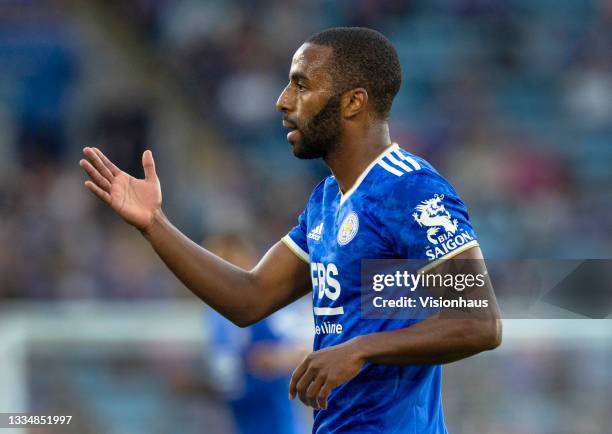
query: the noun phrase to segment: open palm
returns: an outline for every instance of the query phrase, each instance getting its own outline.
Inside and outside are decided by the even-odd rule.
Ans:
[[[162,198],[160,184],[155,169],[155,165],[151,151],[144,151],[142,161],[146,179],[137,179],[119,169],[97,148],[86,147],[82,150],[86,158],[79,161],[80,167],[91,177],[84,185],[99,198],[109,206],[126,221],[141,230],[145,230],[152,221],[156,211],[161,208]]]

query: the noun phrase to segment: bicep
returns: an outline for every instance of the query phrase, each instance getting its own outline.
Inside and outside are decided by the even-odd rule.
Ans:
[[[291,251],[285,243],[280,241],[273,245],[254,268],[250,272],[256,293],[255,296],[262,302],[257,304],[264,307],[265,311],[259,312],[257,316],[262,318],[287,305],[311,291],[310,267],[308,263]]]
[[[472,309],[446,310],[448,317],[453,318],[463,317],[473,319],[500,319],[500,314],[493,288],[480,247],[476,245],[438,263],[434,261],[428,268],[425,274],[437,274],[444,277],[453,276],[454,288],[442,287],[429,289],[448,300],[458,296],[473,302],[475,306],[481,306]],[[462,287],[456,286],[459,281]]]

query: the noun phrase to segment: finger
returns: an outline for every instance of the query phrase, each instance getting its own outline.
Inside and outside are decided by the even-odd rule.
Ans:
[[[109,205],[111,204],[111,195],[103,190],[99,187],[93,182],[88,180],[89,181],[85,181],[85,187],[87,188],[93,193],[100,199]]]
[[[333,384],[329,382],[325,382],[323,386],[320,389],[318,395],[316,399],[318,407],[321,409],[326,410],[328,405],[328,398],[333,388]]]
[[[310,405],[307,399],[306,394],[308,388],[311,384],[316,378],[316,374],[312,368],[309,368],[306,372],[301,378],[298,382],[296,386],[297,392],[300,399],[305,405]]]
[[[95,148],[92,148],[104,164],[111,172],[112,174],[116,176],[117,175],[121,172],[119,168],[106,157],[102,152],[102,151],[97,148],[93,147]]]
[[[110,182],[112,182],[114,177],[110,170],[102,163],[102,161],[98,155],[92,148],[86,147],[83,151],[85,155],[91,164],[95,167],[98,172]]]
[[[319,407],[317,400],[318,395],[321,388],[325,382],[326,378],[324,375],[318,375],[310,384],[307,389],[305,394],[308,405],[316,409],[320,408]]]
[[[290,381],[289,390],[289,398],[290,400],[294,399],[297,392],[297,384],[298,382],[306,371],[308,365],[305,360],[295,369],[293,373]]]
[[[151,150],[147,150],[143,153],[142,162],[143,166],[146,180],[152,180],[157,178],[155,167],[155,164]]]
[[[87,160],[81,159],[79,162],[80,167],[87,173],[94,182],[94,183],[105,191],[110,193],[111,189],[111,183],[105,178],[101,175],[99,173]]]

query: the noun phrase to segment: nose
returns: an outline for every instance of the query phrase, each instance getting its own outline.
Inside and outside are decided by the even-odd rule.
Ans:
[[[287,85],[283,90],[279,96],[276,103],[276,110],[280,112],[287,112],[291,110],[292,106],[290,102],[289,93],[289,85]]]

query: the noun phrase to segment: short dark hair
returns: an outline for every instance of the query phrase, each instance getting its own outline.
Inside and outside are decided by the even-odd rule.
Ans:
[[[311,36],[306,42],[318,45],[327,46],[333,49],[331,68],[332,79],[337,92],[341,93],[354,88],[361,87],[366,89],[371,99],[375,113],[387,120],[395,96],[399,90],[401,83],[401,68],[396,49],[384,35],[372,29],[361,27],[337,27],[324,30]]]

